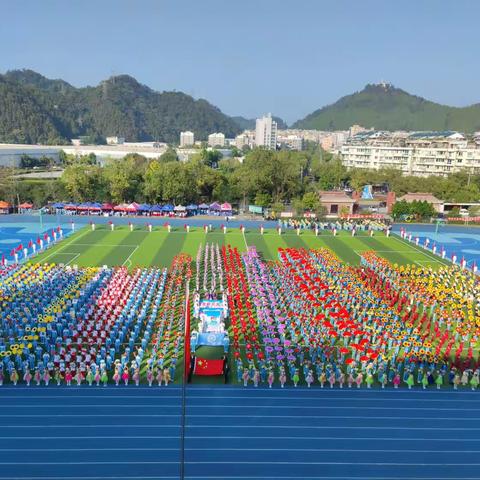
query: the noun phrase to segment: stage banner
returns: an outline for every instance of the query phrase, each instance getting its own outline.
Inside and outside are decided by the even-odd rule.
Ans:
[[[211,333],[200,333],[197,340],[196,345],[199,346],[224,346],[226,342],[228,345],[229,341],[228,337],[223,332],[215,333]]]
[[[205,375],[209,376],[218,375],[223,375],[223,371],[224,359],[209,359],[201,358],[197,357],[195,361],[194,374],[197,375]]]

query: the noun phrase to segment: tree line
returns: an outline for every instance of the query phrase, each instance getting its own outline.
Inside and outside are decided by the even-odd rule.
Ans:
[[[64,155],[61,160],[65,168],[61,178],[49,180],[17,180],[3,168],[0,176],[0,198],[9,201],[31,201],[38,207],[51,201],[90,201],[167,203],[182,204],[218,201],[227,201],[239,205],[253,204],[279,211],[287,204],[294,206],[296,210],[321,210],[317,191],[348,188],[360,191],[364,185],[387,183],[398,196],[411,192],[430,192],[443,201],[462,202],[474,202],[480,199],[480,176],[457,173],[444,177],[421,177],[405,176],[393,169],[373,171],[361,169],[346,170],[339,158],[310,144],[305,151],[274,151],[255,149],[246,153],[242,161],[238,158],[221,158],[221,154],[214,150],[202,150],[185,162],[179,162],[174,149],[168,149],[159,159],[150,160],[138,154],[130,154],[122,159],[108,161],[102,166],[98,164],[93,156],[79,157]]]

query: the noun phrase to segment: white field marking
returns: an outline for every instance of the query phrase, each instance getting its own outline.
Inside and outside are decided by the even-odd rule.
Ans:
[[[248,247],[249,249],[246,238],[245,233],[246,232],[242,231],[242,234],[244,241],[247,251],[248,251]]]
[[[411,246],[416,251],[421,253],[427,257],[434,260],[439,263],[440,263],[444,264],[448,262],[446,260],[440,261],[438,255],[435,255],[431,252],[413,243],[395,236],[394,238],[399,242],[401,243],[405,243]]]
[[[68,265],[73,262],[79,257],[80,257],[80,255],[82,254],[78,253],[74,255],[73,258],[72,258],[64,265]]]
[[[414,263],[420,264],[420,265],[425,263],[429,264],[433,263],[437,263],[444,264],[441,261],[437,260],[419,260]]]
[[[93,243],[86,244],[82,243],[77,243],[73,246],[79,246],[98,247],[128,247],[132,248],[140,246],[138,245],[140,244],[132,244],[134,245],[126,244],[113,244]]]
[[[139,246],[138,244],[132,251],[125,261],[123,262],[122,266],[124,266],[129,262],[131,266],[131,262],[130,260],[134,253],[138,250]]]
[[[58,251],[62,250],[69,245],[70,245],[76,240],[85,235],[88,231],[89,230],[84,230],[78,235],[71,235],[74,237],[70,239],[70,241],[65,243],[61,242],[60,245],[58,243],[51,247],[52,248],[54,251],[45,257],[42,261],[44,262],[53,255],[58,254]],[[58,246],[58,248],[53,248],[52,247]],[[39,252],[38,255],[39,255],[43,252]]]

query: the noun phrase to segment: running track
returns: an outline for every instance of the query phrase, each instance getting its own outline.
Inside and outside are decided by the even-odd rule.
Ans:
[[[185,478],[192,479],[386,479],[480,479],[480,397],[474,391],[399,390],[279,389],[192,386],[187,391],[185,454]],[[181,388],[168,386],[160,388],[136,387],[81,388],[3,387],[0,391],[0,479],[178,479],[180,470],[181,420]]]

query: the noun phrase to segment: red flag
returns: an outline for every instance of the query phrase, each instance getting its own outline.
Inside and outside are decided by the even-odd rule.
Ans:
[[[32,248],[33,244],[32,240],[30,240],[28,244],[28,248]]]
[[[5,265],[6,261],[5,256],[6,255],[2,254],[2,261],[1,259],[2,265]]]
[[[223,373],[224,359],[209,359],[201,358],[197,357],[195,361],[194,373],[197,375],[205,375],[209,376],[214,375],[222,375]]]
[[[61,229],[59,225],[57,228],[57,232],[60,233]]]
[[[55,235],[55,231],[56,230],[52,229],[52,237],[56,236]]]
[[[190,372],[190,301],[189,292],[187,288],[187,292],[185,308],[185,326],[184,349],[184,374],[186,380]]]
[[[45,233],[43,237],[45,241],[46,240],[48,239],[48,233]]]
[[[38,236],[36,242],[39,246],[41,243],[41,238],[39,237]]]
[[[19,252],[19,251],[23,250],[23,246],[24,245],[20,244],[16,247],[15,251]]]
[[[10,253],[10,257],[11,255],[12,257],[15,256],[15,249],[12,249]]]

